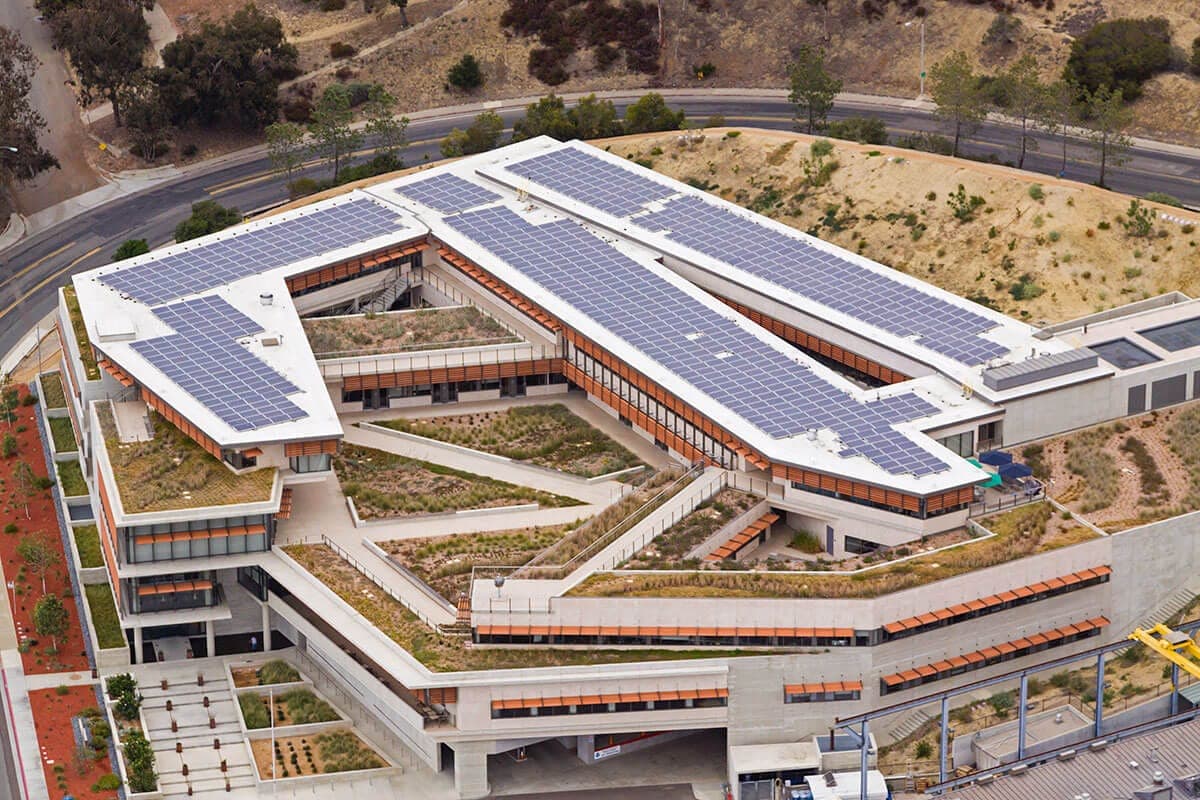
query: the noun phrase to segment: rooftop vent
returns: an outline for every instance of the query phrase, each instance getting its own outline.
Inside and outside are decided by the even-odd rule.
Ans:
[[[282,334],[275,332],[266,332],[260,338],[261,344],[265,347],[274,347],[282,344]]]
[[[260,293],[260,304],[263,306],[269,306],[273,305],[273,293],[268,292]]]

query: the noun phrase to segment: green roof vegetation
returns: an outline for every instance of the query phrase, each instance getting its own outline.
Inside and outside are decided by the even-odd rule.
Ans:
[[[405,457],[372,448],[346,444],[334,458],[334,468],[341,482],[343,493],[353,499],[359,515],[364,518],[382,518],[532,503],[547,507],[562,507],[582,504],[579,500],[517,485],[431,463]]]
[[[154,411],[148,412],[155,435],[150,440],[125,442],[119,441],[111,405],[104,403],[96,406],[102,434],[124,511],[129,514],[159,511],[264,502],[271,499],[276,473],[275,468],[265,468],[238,475]]]
[[[49,427],[55,451],[59,453],[67,453],[76,451],[78,447],[72,423],[69,417],[48,418]]]
[[[69,283],[63,290],[72,328],[78,347],[87,380],[99,380],[101,375],[82,315],[74,286]]]
[[[84,589],[100,649],[124,647],[126,643],[109,585],[107,582],[98,584],[87,584]]]
[[[82,473],[80,463],[76,460],[57,462],[58,477],[62,492],[67,497],[74,497],[87,495],[89,490]]]
[[[302,320],[313,353],[319,358],[332,358],[513,343],[523,341],[494,319],[472,306],[463,306],[336,317],[319,317]]]
[[[386,594],[373,582],[325,545],[293,545],[283,549],[375,627],[433,671],[479,670],[693,659],[761,655],[766,652],[749,650],[589,649],[568,649],[547,647],[507,648],[467,647],[465,639],[444,635],[431,629],[400,603]]]
[[[467,414],[421,419],[390,419],[375,423],[395,430],[450,443],[586,477],[592,477],[622,470],[642,463],[632,452],[570,411],[564,404],[555,404],[513,407],[504,411]]]
[[[40,374],[40,381],[42,389],[44,406],[48,409],[66,408],[65,392],[61,374],[57,371]]]
[[[88,569],[104,566],[98,531],[96,525],[86,525],[74,528],[73,533],[82,568]]]
[[[768,573],[705,570],[667,574],[599,573],[591,576],[568,593],[575,596],[676,597],[849,598],[877,597],[1085,541],[1098,535],[1090,529],[1056,514],[1047,502],[1038,502],[979,521],[996,536],[971,541],[940,551],[850,574]]]

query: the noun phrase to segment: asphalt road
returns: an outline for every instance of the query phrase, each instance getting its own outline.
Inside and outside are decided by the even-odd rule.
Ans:
[[[114,201],[34,235],[0,253],[0,354],[8,353],[21,337],[54,306],[56,289],[71,274],[106,264],[119,243],[129,238],[146,238],[153,248],[171,242],[174,226],[188,215],[190,203],[210,197],[248,212],[286,198],[282,179],[271,175],[266,157],[257,157],[220,165]],[[1114,190],[1141,195],[1151,191],[1167,192],[1190,205],[1200,206],[1200,158],[1135,149],[1127,163],[1111,170],[1108,182]],[[728,125],[782,129],[792,129],[791,108],[784,100],[696,95],[671,100],[684,106],[690,119],[701,120],[722,113]],[[452,127],[468,125],[472,114],[460,113],[415,122],[409,127],[410,146],[403,156],[409,165],[440,157],[436,144]],[[869,112],[884,119],[892,135],[937,129],[938,123],[920,109],[902,109],[892,106],[867,109],[842,104],[834,109],[832,119]],[[1012,160],[1014,132],[1010,126],[994,122],[984,125],[963,149],[969,153]],[[1091,183],[1097,176],[1093,152],[1081,142],[1072,142],[1065,177]],[[1026,159],[1026,168],[1055,175],[1060,167],[1060,147],[1056,141],[1046,141]],[[514,107],[500,112],[509,125],[524,112]],[[310,167],[305,173],[320,176],[325,167]]]

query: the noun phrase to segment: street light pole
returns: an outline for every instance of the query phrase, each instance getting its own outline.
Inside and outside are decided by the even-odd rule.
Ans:
[[[926,77],[925,56],[925,19],[922,15],[919,20],[914,20],[904,23],[904,27],[908,27],[917,22],[920,30],[920,53],[919,92],[917,98],[919,100],[925,98],[925,81]]]

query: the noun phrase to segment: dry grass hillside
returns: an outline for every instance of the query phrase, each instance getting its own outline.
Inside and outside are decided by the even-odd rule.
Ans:
[[[596,69],[589,55],[578,56],[566,65],[571,79],[553,89],[558,92],[656,86],[683,87],[714,86],[781,87],[795,48],[804,43],[823,43],[847,90],[902,96],[916,95],[919,69],[918,27],[903,25],[915,17],[895,2],[887,5],[881,18],[872,21],[863,16],[861,0],[829,0],[829,11],[799,0],[661,0],[665,34],[659,75],[629,72],[620,58],[607,72]],[[347,0],[346,8],[323,13],[317,0],[261,0],[259,5],[281,17],[289,37],[299,45],[303,67],[318,87],[339,78],[381,82],[398,98],[404,111],[462,102],[468,98],[443,86],[447,69],[466,51],[480,58],[488,81],[478,97],[486,99],[545,94],[552,89],[528,75],[526,64],[535,39],[507,35],[498,24],[508,0],[411,0],[407,14],[413,27],[403,28],[399,11],[382,1],[383,14],[364,12],[361,0]],[[929,65],[957,48],[971,53],[981,71],[999,71],[1025,51],[1037,56],[1047,77],[1060,74],[1072,38],[1103,19],[1154,14],[1168,18],[1181,60],[1200,30],[1200,18],[1194,0],[1162,0],[1150,5],[1134,0],[1079,0],[1055,3],[1053,10],[1037,9],[1024,2],[1015,3],[1022,29],[1014,45],[982,46],[983,36],[996,14],[989,3],[973,5],[963,0],[929,0],[926,33]],[[1151,79],[1136,107],[1139,133],[1181,142],[1200,143],[1200,78],[1178,71]],[[201,15],[218,18],[240,6],[245,0],[164,0],[164,7],[182,29],[196,24]],[[335,61],[330,57],[329,44],[347,42],[359,51],[355,57]],[[693,67],[706,62],[716,65],[716,72],[702,81],[695,76]]]
[[[1194,296],[1200,293],[1200,233],[1192,226],[1157,219],[1149,237],[1130,237],[1122,224],[1130,198],[1078,183],[1036,177],[1011,169],[903,150],[835,142],[833,153],[820,160],[811,157],[812,137],[781,132],[708,130],[701,141],[688,143],[678,134],[660,134],[611,140],[609,149],[780,221],[959,294],[988,303],[1013,316],[1038,324],[1057,322],[1176,289]],[[957,219],[947,199],[961,183],[966,195],[984,198],[969,222]],[[1160,207],[1175,215],[1181,210]]]

